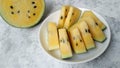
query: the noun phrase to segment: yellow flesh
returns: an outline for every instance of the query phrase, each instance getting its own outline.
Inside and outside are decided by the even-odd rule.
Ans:
[[[68,15],[65,21],[64,27],[67,29],[76,22],[79,18],[81,14],[81,10],[79,10],[79,9],[72,6],[71,6],[69,11],[68,14]]]
[[[102,31],[98,25],[96,25],[95,21],[90,17],[84,17],[84,18],[88,25],[90,29],[90,31],[94,39],[101,42],[106,38],[104,32],[102,32]]]
[[[87,23],[84,21],[82,21],[79,26],[80,27],[78,27],[80,31],[82,36],[87,49],[90,49],[95,47],[94,41],[93,40],[91,34],[85,31],[85,29],[89,30]]]
[[[66,15],[67,17],[70,6],[66,5],[67,6],[63,6],[61,10],[60,18],[58,24],[58,28],[62,28],[64,25],[65,19],[66,21]],[[61,18],[62,16],[62,20]]]
[[[99,20],[95,14],[91,11],[85,11],[82,16],[82,19],[84,17],[88,17],[88,16],[92,17],[101,29],[104,29],[106,27],[103,23],[103,22]]]
[[[1,14],[6,21],[10,24],[17,27],[28,27],[33,25],[37,23],[38,23],[38,22],[42,15],[44,11],[45,7],[44,0],[0,0],[0,4],[1,4],[0,8]],[[10,8],[10,6],[13,6],[13,9]],[[32,8],[35,6],[38,6],[36,8]],[[32,4],[32,2],[35,2],[35,4]],[[20,13],[17,13],[17,11],[20,11]],[[14,12],[14,14],[11,14],[11,12]],[[37,14],[34,16],[33,13]],[[28,9],[30,11],[28,14]],[[27,17],[30,16],[30,18]]]
[[[66,30],[67,29],[59,29],[59,31],[58,29],[59,33],[60,47],[61,57],[63,58],[67,58],[72,57],[72,51],[70,45],[70,41],[69,43],[68,36]],[[64,39],[64,43],[63,41]],[[61,40],[62,40],[62,41],[61,42]]]
[[[78,53],[77,54],[86,52],[86,48],[85,47],[84,42],[78,29],[79,28],[75,28],[71,30],[70,31],[70,39],[72,44],[73,50],[76,52],[74,53]]]
[[[59,47],[58,34],[56,24],[52,22],[48,23],[48,40],[49,50],[52,50],[60,48]]]

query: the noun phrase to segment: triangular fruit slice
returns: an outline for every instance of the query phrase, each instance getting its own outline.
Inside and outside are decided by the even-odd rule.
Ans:
[[[72,57],[72,52],[70,44],[66,30],[67,29],[61,28],[63,29],[58,29],[59,33],[59,37],[60,47],[61,56],[63,59]]]
[[[81,14],[81,10],[78,9],[78,8],[71,6],[66,19],[65,22],[64,27],[67,29],[76,22],[79,18]]]
[[[98,18],[97,17],[92,11],[85,11],[82,16],[82,18],[85,17],[91,16],[95,21],[102,30],[104,30],[106,27],[102,21]]]
[[[58,24],[58,28],[62,28],[64,25],[64,23],[67,17],[69,10],[70,6],[68,5],[62,7],[60,16]]]
[[[58,35],[57,28],[56,24],[52,22],[49,22],[48,25],[48,40],[49,50],[52,50],[60,48],[59,47]]]
[[[85,45],[79,30],[77,29],[79,28],[75,28],[71,30],[70,29],[70,33],[69,36],[71,41],[72,47],[75,53],[77,54],[86,52],[86,50]]]
[[[104,35],[104,31],[103,33],[102,31],[98,25],[98,23],[94,23],[96,22],[90,17],[84,17],[84,18],[88,25],[90,29],[90,31],[94,40],[101,42],[103,42],[106,38],[105,33]]]
[[[81,21],[83,22],[80,22],[79,28],[83,38],[85,44],[87,49],[90,49],[95,47],[95,45],[91,35],[90,31],[86,22],[85,21]]]

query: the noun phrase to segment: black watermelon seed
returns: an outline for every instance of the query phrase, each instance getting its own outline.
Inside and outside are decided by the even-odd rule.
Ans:
[[[78,46],[78,43],[76,43],[76,46]]]
[[[18,13],[20,13],[19,9],[17,12]]]
[[[74,13],[71,14],[74,15]]]
[[[80,41],[81,42],[82,42],[81,38]]]
[[[35,2],[32,2],[32,4],[35,4]]]
[[[31,18],[29,15],[28,18]]]
[[[63,40],[63,43],[65,43],[65,40]]]
[[[97,25],[98,25],[98,23],[94,23]]]
[[[11,14],[14,14],[14,12],[11,12]]]
[[[62,40],[59,41],[62,42]]]
[[[28,13],[30,13],[30,10],[28,10]]]
[[[90,30],[88,29],[89,34],[90,32]]]
[[[34,6],[34,8],[37,8],[37,6]]]
[[[67,8],[66,11],[67,13]]]
[[[63,19],[63,16],[61,16],[61,19]]]
[[[67,15],[64,17],[67,18]]]
[[[33,17],[34,16],[37,14],[33,13]]]
[[[10,6],[11,9],[13,9],[13,6]]]
[[[61,40],[63,41],[64,44],[65,42],[65,40]]]
[[[87,32],[87,29],[85,29],[85,32]]]

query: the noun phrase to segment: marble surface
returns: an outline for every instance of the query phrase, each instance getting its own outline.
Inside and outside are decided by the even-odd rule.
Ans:
[[[81,64],[65,64],[58,62],[55,61],[50,58],[45,54],[43,52],[39,46],[38,39],[38,32],[40,24],[32,28],[26,29],[15,28],[2,21],[1,16],[0,19],[0,68],[119,68],[120,66],[120,0],[46,0],[46,11],[43,20],[51,13],[59,9],[60,9],[61,6],[65,4],[70,4],[78,7],[91,9],[103,16],[110,26],[112,35],[112,38],[109,46],[107,50],[99,57],[89,62]]]

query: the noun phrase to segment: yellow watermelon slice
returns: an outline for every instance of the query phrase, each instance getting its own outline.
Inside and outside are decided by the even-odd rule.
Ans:
[[[80,24],[78,28],[79,28],[83,38],[85,44],[87,49],[95,48],[95,44],[93,40],[88,26],[86,22],[85,21],[81,21],[83,22],[80,22]]]
[[[68,14],[70,6],[68,5],[62,7],[60,16],[58,24],[58,28],[62,28],[63,27]]]
[[[69,40],[66,30],[67,29],[62,28],[60,29],[58,29],[59,35],[60,48],[61,56],[63,59],[72,57],[72,52]]]
[[[84,17],[83,19],[86,21],[89,27],[91,33],[94,40],[101,42],[103,42],[106,38],[106,37],[104,33],[103,31],[102,33],[102,31],[98,25],[99,24],[95,23],[96,22],[92,19],[94,18],[89,17]]]
[[[86,50],[85,45],[79,30],[77,29],[79,28],[73,28],[75,29],[71,29],[69,33],[69,36],[71,41],[72,47],[75,53],[77,54],[86,52]]]
[[[72,25],[77,22],[81,14],[81,10],[78,9],[78,8],[71,6],[68,13],[67,17],[64,24],[64,27],[67,29]]]
[[[58,35],[56,23],[53,22],[49,22],[48,25],[48,40],[49,50],[54,50],[59,48],[59,46]]]
[[[101,22],[99,18],[97,18],[97,16],[91,11],[85,11],[81,17],[81,18],[91,16],[95,21],[102,30],[104,30],[106,27],[102,21]]]

